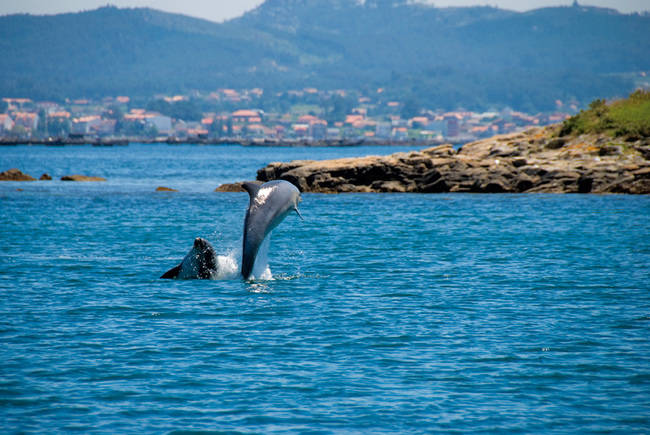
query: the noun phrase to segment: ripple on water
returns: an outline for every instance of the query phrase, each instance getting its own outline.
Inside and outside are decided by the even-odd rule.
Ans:
[[[219,432],[395,432],[645,432],[650,425],[646,404],[650,403],[650,305],[649,268],[650,200],[644,197],[527,195],[303,195],[304,222],[289,218],[275,230],[265,263],[272,275],[246,282],[238,276],[238,256],[246,195],[213,193],[217,167],[242,180],[268,161],[287,160],[263,148],[235,158],[223,147],[183,148],[184,157],[175,161],[172,147],[132,147],[133,156],[97,154],[100,150],[79,150],[77,160],[32,160],[37,148],[11,158],[25,170],[44,161],[77,161],[87,173],[99,173],[99,161],[136,174],[147,168],[189,189],[170,200],[151,193],[151,187],[134,181],[96,186],[60,186],[19,196],[0,190],[3,217],[0,260],[0,417],[7,432],[82,432],[115,433],[141,431],[166,433]],[[161,280],[157,278],[182,258],[195,236],[206,236],[216,248],[226,275],[210,282]],[[307,151],[291,150],[295,158],[314,158]],[[210,186],[186,181],[193,178],[210,180]],[[317,156],[334,152],[311,150]]]

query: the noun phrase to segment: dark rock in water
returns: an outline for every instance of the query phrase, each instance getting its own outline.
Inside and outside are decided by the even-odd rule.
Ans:
[[[101,182],[106,181],[106,179],[102,177],[87,176],[83,175],[73,174],[75,175],[70,175],[61,177],[61,181],[66,181],[87,182]]]
[[[44,181],[48,181],[52,180],[52,178],[49,174],[45,173],[44,174],[43,173],[39,179],[39,180]]]
[[[156,188],[157,193],[158,192],[178,192],[178,190],[171,188],[160,186]]]
[[[239,182],[235,183],[229,183],[223,184],[216,188],[214,192],[245,192],[243,185],[246,182]],[[249,181],[249,183],[262,184],[262,182],[258,181]]]
[[[31,177],[30,175],[26,174],[15,168],[13,168],[6,171],[0,173],[0,181],[35,181],[35,178]]]
[[[321,161],[302,160],[285,163],[277,162],[271,163],[257,172],[259,182],[281,179],[291,182],[303,192],[332,193],[361,192],[402,192],[425,193],[456,192],[491,193],[541,192],[558,193],[650,193],[650,163],[644,155],[645,143],[624,149],[618,146],[610,147],[611,138],[601,135],[584,135],[577,137],[556,137],[560,126],[538,127],[522,132],[503,135],[466,144],[456,152],[449,144],[414,152],[401,152],[386,156],[371,156]],[[238,191],[240,184],[220,186],[219,191]]]

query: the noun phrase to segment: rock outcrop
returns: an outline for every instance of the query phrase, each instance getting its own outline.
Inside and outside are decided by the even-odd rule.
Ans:
[[[0,173],[0,181],[35,181],[35,178],[31,177],[30,175],[26,174],[15,168],[13,168],[6,171]]]
[[[457,151],[449,144],[419,151],[401,152],[387,156],[374,156],[321,161],[304,160],[285,163],[272,163],[257,172],[258,181],[282,179],[292,182],[303,192],[336,193],[347,192],[416,192],[421,193],[454,192],[496,193],[503,192],[602,193],[650,194],[650,138],[628,142],[600,135],[586,135],[575,137],[557,137],[559,125],[534,128],[523,132],[503,135],[467,144]]]
[[[245,192],[244,188],[242,187],[245,182],[238,182],[236,183],[229,183],[223,184],[216,188],[214,192]],[[260,181],[250,181],[249,182],[258,184],[262,184],[261,183]]]
[[[43,173],[39,179],[39,180],[44,181],[48,181],[52,180],[52,178],[49,174],[45,173]]]
[[[157,193],[158,192],[177,192],[179,191],[175,189],[162,186],[160,186],[156,188]]]
[[[81,175],[73,174],[75,175],[69,175],[61,177],[61,181],[66,181],[87,182],[101,182],[106,181],[106,179],[102,177],[98,177]]]

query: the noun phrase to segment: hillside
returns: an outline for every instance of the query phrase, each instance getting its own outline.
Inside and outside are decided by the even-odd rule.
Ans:
[[[591,103],[588,110],[582,111],[564,122],[559,134],[563,136],[568,135],[574,136],[584,134],[606,134],[613,137],[625,137],[627,141],[633,141],[642,138],[650,138],[650,92],[638,90],[633,93],[626,99],[617,100],[610,103],[601,99],[596,100]]]
[[[4,62],[0,74],[0,96],[26,96],[39,99],[127,94],[145,96],[157,92],[172,93],[193,90],[211,90],[221,87],[262,87],[276,91],[312,86],[324,89],[355,88],[369,93],[382,86],[387,96],[429,107],[483,109],[492,106],[508,106],[530,112],[553,109],[557,99],[585,104],[594,99],[628,94],[634,87],[633,74],[650,69],[650,17],[646,15],[624,15],[608,9],[585,7],[548,8],[520,13],[488,7],[436,8],[398,0],[368,0],[363,5],[351,0],[268,0],[259,7],[237,19],[222,24],[148,9],[121,9],[106,7],[81,13],[50,16],[15,15],[0,17],[0,56]]]
[[[55,98],[127,94],[146,95],[155,92],[168,92],[187,89],[206,89],[230,79],[235,72],[254,66],[256,59],[252,56],[264,48],[259,44],[230,37],[219,32],[219,25],[206,21],[164,13],[148,9],[121,9],[107,7],[92,11],[52,16],[13,15],[0,18],[0,51],[4,64],[0,74],[0,93],[4,96],[26,95],[35,98]]]

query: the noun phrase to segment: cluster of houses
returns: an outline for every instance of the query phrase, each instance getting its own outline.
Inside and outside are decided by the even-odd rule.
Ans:
[[[36,102],[26,98],[4,98],[0,118],[0,138],[28,139],[37,138],[107,138],[192,139],[311,140],[316,141],[350,139],[389,141],[432,140],[459,142],[505,133],[531,126],[561,122],[578,109],[574,106],[556,113],[531,115],[511,110],[495,112],[445,111],[423,110],[411,117],[404,117],[400,110],[402,103],[395,101],[382,102],[385,110],[380,110],[368,97],[357,97],[357,105],[339,119],[327,120],[323,113],[313,106],[298,107],[285,113],[270,113],[250,107],[263,95],[263,90],[256,88],[249,90],[222,89],[200,97],[204,103],[226,104],[234,109],[202,113],[202,119],[187,120],[138,107],[126,96],[111,97],[96,101],[83,99],[68,100],[64,103]],[[294,100],[319,94],[317,89],[308,88],[298,91],[289,91],[286,95]],[[170,107],[198,96],[158,96]],[[335,91],[344,96],[346,91]]]

